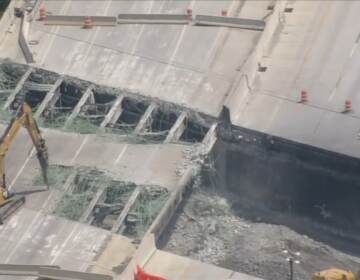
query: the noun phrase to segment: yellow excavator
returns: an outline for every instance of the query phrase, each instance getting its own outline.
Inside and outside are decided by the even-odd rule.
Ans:
[[[46,145],[36,122],[32,115],[32,111],[30,106],[27,103],[23,102],[18,109],[15,117],[13,118],[0,139],[0,223],[23,204],[25,201],[25,197],[20,195],[12,194],[9,192],[6,184],[5,167],[5,156],[19,131],[22,127],[26,128],[37,151],[37,157],[39,161],[44,182],[48,188],[47,168],[48,170],[48,154]]]
[[[318,272],[313,275],[313,280],[360,280],[359,275],[354,274],[353,272],[340,269],[336,268],[333,268]]]

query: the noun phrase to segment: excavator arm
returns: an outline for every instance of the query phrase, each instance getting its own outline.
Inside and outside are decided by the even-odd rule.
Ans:
[[[42,175],[44,179],[45,184],[48,186],[47,170],[48,166],[48,156],[47,147],[35,120],[32,115],[32,111],[30,106],[24,102],[18,111],[16,115],[6,129],[0,140],[0,186],[3,191],[7,189],[5,177],[5,164],[4,162],[6,154],[17,135],[21,127],[25,127],[27,130],[37,151],[37,157],[39,161],[41,167]]]

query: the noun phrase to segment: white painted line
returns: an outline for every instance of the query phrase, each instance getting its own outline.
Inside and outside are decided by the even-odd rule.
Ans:
[[[352,57],[356,50],[358,45],[358,43],[354,44],[351,50],[349,57]]]
[[[73,165],[74,164],[76,159],[79,155],[84,146],[88,140],[90,135],[86,135],[80,146],[76,152],[70,163],[70,165]]]
[[[32,228],[35,223],[36,222],[37,222],[41,213],[40,214],[40,210],[35,216],[31,223],[25,232],[23,232],[23,234],[20,239],[20,241],[19,239],[13,249],[7,257],[5,261],[5,263],[8,263],[11,259],[19,247],[23,243],[24,239],[28,237],[29,236],[29,232]]]
[[[51,265],[54,264],[59,256],[70,240],[73,236],[78,227],[79,227],[80,223],[76,223],[74,227],[63,243],[62,243],[60,248],[58,249],[54,255],[54,256],[50,263]],[[78,231],[77,236],[79,233]],[[74,239],[76,239],[75,237]]]
[[[53,33],[53,34],[49,42],[45,51],[40,53],[43,53],[42,59],[40,61],[40,65],[43,65],[45,61],[46,57],[47,57],[54,42],[57,36],[58,31],[59,33],[60,26],[56,26],[58,27],[52,27],[51,29],[51,33]],[[66,1],[63,7],[60,12],[60,14],[65,13],[67,12],[70,7],[71,3],[71,0],[67,1]]]
[[[134,44],[131,51],[131,55],[135,55],[134,54],[136,50],[141,37],[144,31],[145,27],[145,25],[142,25],[140,31],[139,30],[138,35]],[[152,0],[151,3],[150,8],[149,6],[148,13],[150,14],[153,8],[154,2],[154,0]]]
[[[16,175],[13,179],[8,187],[9,192],[12,188],[14,184],[25,168],[27,164],[30,160],[33,155],[34,155],[35,149],[33,146],[29,154],[29,155],[25,160],[19,171],[18,171]]]
[[[126,151],[129,145],[130,144],[125,144],[125,145],[121,151],[120,152],[114,163],[114,166],[117,165],[120,160]]]

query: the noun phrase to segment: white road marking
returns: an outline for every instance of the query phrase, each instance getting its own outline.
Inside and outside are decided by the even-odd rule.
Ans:
[[[56,261],[59,256],[70,240],[73,236],[80,224],[81,223],[76,223],[74,227],[63,243],[62,242],[61,246],[55,254],[55,255],[51,261],[50,264],[53,265]],[[79,234],[79,233],[80,232],[76,233]]]
[[[131,55],[135,55],[134,54],[136,50],[141,37],[143,33],[145,28],[145,24],[142,25],[135,42],[133,46],[131,51]],[[147,12],[151,14],[152,8],[153,10],[154,0],[152,0],[151,3],[151,4]]]
[[[60,26],[58,26],[54,28],[51,28],[51,30],[54,30],[54,34],[51,38],[49,44],[48,42],[46,50],[43,53],[42,60],[41,58],[40,65],[43,65],[45,61],[45,60],[48,55],[57,36],[56,33],[60,30]],[[68,10],[70,8],[71,0],[67,1],[66,1],[63,7],[60,12],[60,14],[62,14]]]
[[[358,46],[358,43],[354,44],[351,50],[349,57],[352,57],[356,50]]]
[[[79,155],[84,146],[88,140],[90,135],[86,135],[80,146],[76,152],[70,163],[72,165],[74,164],[76,159]]]
[[[13,179],[8,187],[9,192],[10,191],[18,178],[21,174],[30,160],[33,155],[34,155],[35,149],[34,147],[33,147],[30,152],[28,157],[25,160],[19,171],[18,171],[16,175]]]
[[[20,239],[20,240],[17,241],[16,244],[13,249],[7,257],[5,261],[5,263],[8,263],[15,253],[19,247],[23,242],[26,237],[27,237],[29,232],[32,228],[35,223],[36,222],[37,222],[41,213],[40,214],[40,210],[35,216],[31,223],[25,232],[23,232],[23,234]]]
[[[130,144],[126,144],[120,152],[114,163],[114,166],[117,165],[117,164],[125,153],[129,145]]]

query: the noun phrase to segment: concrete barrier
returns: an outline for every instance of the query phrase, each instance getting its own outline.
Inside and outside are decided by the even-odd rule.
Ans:
[[[196,15],[195,20],[195,25],[219,26],[228,27],[232,27],[236,28],[254,30],[261,31],[265,29],[265,21],[262,20],[248,19],[232,17],[217,16],[201,15]]]
[[[149,229],[150,233],[154,234],[155,240],[159,238],[166,227],[170,221],[172,217],[182,200],[183,194],[188,186],[190,186],[195,176],[198,172],[199,166],[195,166],[187,169],[179,181],[175,191],[172,193],[162,209],[157,217]]]
[[[255,48],[252,53],[247,60],[238,76],[237,76],[229,95],[224,104],[228,106],[231,110],[231,117],[233,121],[239,118],[250,97],[250,89],[253,82],[255,78],[257,73],[258,65],[261,61],[262,57],[267,55],[271,41],[275,32],[281,27],[281,16],[288,1],[276,1],[273,12],[266,22],[266,26]],[[232,107],[235,106],[236,108]]]
[[[18,42],[27,63],[33,63],[34,61],[33,54],[32,54],[29,46],[25,38],[23,31],[24,22],[24,18],[25,17],[21,18],[20,29],[19,31]]]
[[[118,24],[188,24],[190,21],[187,15],[183,14],[119,14],[118,17],[118,21],[117,19]]]
[[[108,275],[100,274],[89,273],[74,271],[60,269],[56,269],[44,267],[40,267],[39,270],[39,276],[41,279],[45,279],[64,280],[113,280],[113,277]]]
[[[143,266],[149,261],[156,251],[157,249],[155,243],[155,239],[153,234],[149,233],[147,233],[142,239],[142,240],[137,249],[134,255],[124,271],[120,276],[116,277],[116,280],[125,280],[134,279],[134,274],[136,270],[136,266],[138,265]]]
[[[7,264],[0,264],[0,275],[4,275],[23,276],[38,276],[40,268],[44,267],[45,268],[58,269],[61,267],[57,266],[49,266],[43,265],[45,266],[37,265],[27,265]]]
[[[85,17],[86,16],[74,16],[52,15],[47,15],[46,20],[45,19],[44,24],[49,25],[63,25],[76,26],[80,26],[84,25]],[[112,16],[90,16],[92,21],[92,25],[95,26],[115,26],[117,23],[117,18]]]

